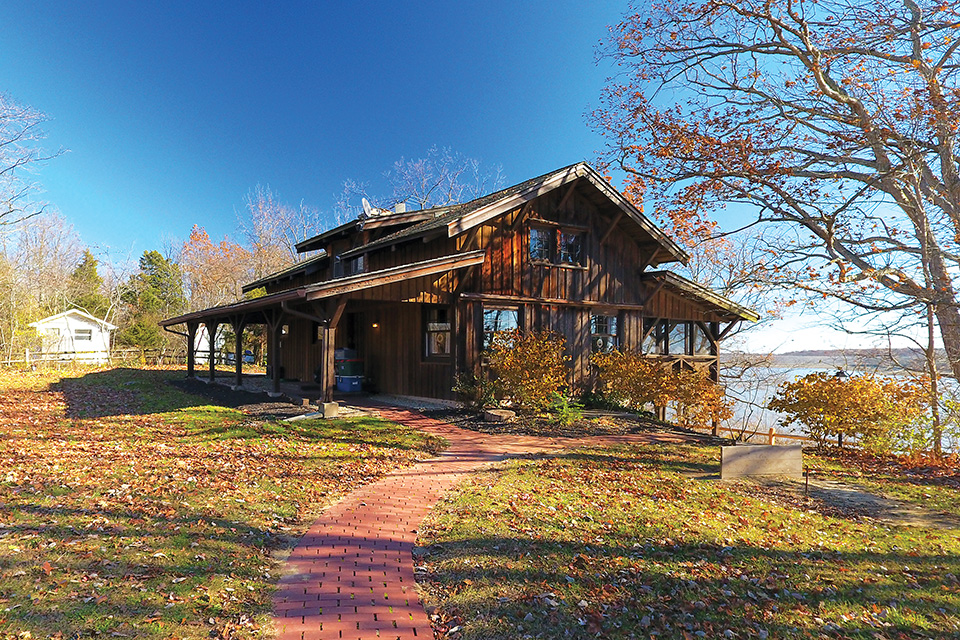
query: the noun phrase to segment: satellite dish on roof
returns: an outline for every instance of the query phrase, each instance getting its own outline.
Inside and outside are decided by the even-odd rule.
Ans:
[[[363,212],[365,216],[370,216],[375,215],[374,209],[366,198],[362,198],[362,202]]]

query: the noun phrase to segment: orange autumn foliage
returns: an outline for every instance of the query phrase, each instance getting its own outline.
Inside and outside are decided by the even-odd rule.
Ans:
[[[801,424],[807,434],[822,446],[828,436],[851,436],[867,443],[879,441],[899,425],[919,418],[927,407],[923,381],[860,375],[847,378],[840,378],[828,372],[821,371],[781,384],[775,396],[767,405],[770,409],[784,413],[783,425]]]

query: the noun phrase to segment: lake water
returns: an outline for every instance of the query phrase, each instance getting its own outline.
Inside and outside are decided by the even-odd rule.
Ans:
[[[725,386],[727,397],[734,400],[734,416],[725,426],[746,432],[755,432],[766,435],[771,427],[778,433],[797,435],[805,435],[799,425],[786,427],[780,424],[783,414],[767,409],[766,405],[775,394],[778,386],[784,382],[789,382],[812,373],[825,371],[830,372],[837,371],[837,366],[805,367],[767,366],[749,367],[729,366],[721,369],[721,384]],[[852,367],[844,370],[849,374],[854,375],[870,373],[885,376],[894,376],[892,373],[878,372],[873,368],[863,368]],[[957,384],[952,378],[941,378],[941,388],[943,392],[951,392],[956,396]]]

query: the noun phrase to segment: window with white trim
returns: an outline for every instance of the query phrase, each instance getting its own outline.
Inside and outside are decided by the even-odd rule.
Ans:
[[[448,308],[440,306],[424,306],[424,315],[425,358],[449,358],[451,354],[452,338],[452,326]]]
[[[619,346],[618,337],[618,320],[616,315],[591,315],[591,350],[595,353],[608,353],[615,350]]]

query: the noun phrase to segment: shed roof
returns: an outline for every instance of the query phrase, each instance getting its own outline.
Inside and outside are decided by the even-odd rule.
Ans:
[[[31,323],[27,325],[38,329],[45,325],[50,324],[62,318],[69,316],[73,316],[98,325],[103,329],[111,331],[118,329],[116,326],[104,320],[95,317],[79,309],[74,308],[42,319]]]

